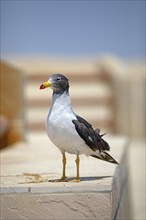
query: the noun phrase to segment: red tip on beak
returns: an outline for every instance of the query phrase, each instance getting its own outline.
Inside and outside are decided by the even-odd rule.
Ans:
[[[44,89],[45,88],[43,84],[41,84],[40,87],[40,89]]]

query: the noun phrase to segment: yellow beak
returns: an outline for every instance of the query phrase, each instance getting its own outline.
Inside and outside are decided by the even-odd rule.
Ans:
[[[40,89],[44,89],[48,87],[51,87],[52,83],[51,85],[51,82],[47,81],[48,82],[43,82],[45,83],[41,84]]]

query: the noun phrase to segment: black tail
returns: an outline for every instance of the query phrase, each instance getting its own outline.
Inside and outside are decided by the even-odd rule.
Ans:
[[[118,164],[118,162],[111,156],[107,153],[107,152],[103,151],[97,154],[89,155],[91,156],[98,159],[106,161],[111,163]]]

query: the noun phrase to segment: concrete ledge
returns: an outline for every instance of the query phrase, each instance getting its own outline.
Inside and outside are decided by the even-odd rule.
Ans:
[[[20,143],[9,149],[2,151],[1,156],[1,219],[5,220],[12,219],[18,220],[25,219],[36,219],[40,220],[61,219],[121,219],[129,213],[129,206],[128,200],[129,196],[127,192],[127,180],[128,176],[127,165],[127,147],[128,143],[126,138],[122,137],[106,137],[111,146],[111,155],[121,164],[116,165],[100,161],[96,159],[83,156],[81,156],[81,168],[80,166],[81,179],[80,183],[67,182],[59,183],[48,182],[48,180],[60,177],[61,171],[61,157],[60,153],[48,140],[45,136],[34,136],[34,137],[30,139],[28,143]],[[75,175],[75,170],[74,155],[67,155],[67,173],[70,180]],[[126,206],[128,211],[125,209]]]

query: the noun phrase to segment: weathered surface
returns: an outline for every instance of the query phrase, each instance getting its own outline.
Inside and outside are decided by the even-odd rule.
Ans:
[[[2,219],[59,219],[108,219],[111,215],[110,193],[82,193],[72,194],[68,193],[66,194],[62,193],[60,194],[44,194],[20,195],[4,195],[2,202]],[[106,211],[104,210],[106,206]]]

